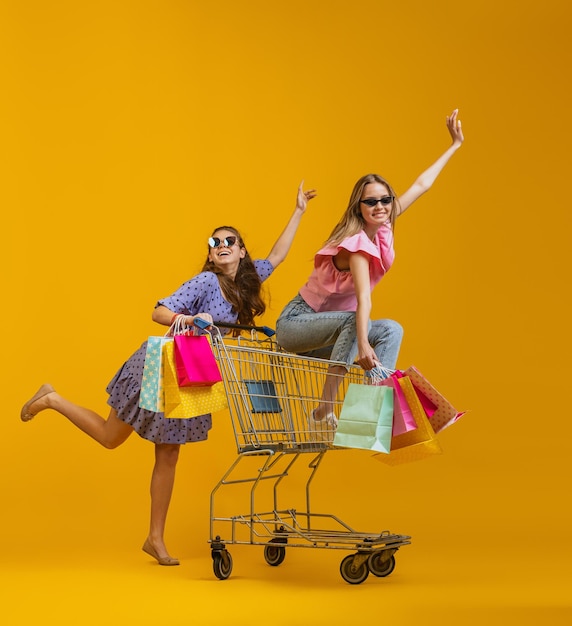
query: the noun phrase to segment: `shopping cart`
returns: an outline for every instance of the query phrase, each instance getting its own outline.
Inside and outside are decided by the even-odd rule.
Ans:
[[[410,543],[410,537],[385,531],[378,533],[358,532],[334,515],[316,513],[311,510],[311,485],[327,451],[340,450],[332,445],[333,432],[311,430],[308,419],[320,399],[328,370],[335,362],[288,353],[280,350],[271,338],[258,339],[258,333],[253,332],[250,337],[224,337],[215,326],[211,333],[214,352],[219,364],[229,405],[229,411],[237,446],[238,456],[212,490],[210,501],[210,542],[215,577],[226,580],[232,572],[233,562],[227,544],[263,545],[265,561],[272,566],[278,566],[284,561],[287,548],[298,547],[325,548],[356,551],[341,560],[340,574],[350,584],[361,584],[371,573],[378,577],[389,576],[395,567],[395,552],[401,547]],[[305,512],[293,508],[279,508],[278,501],[283,480],[293,475],[296,463],[303,458],[310,459],[305,467],[302,463]],[[345,376],[340,376],[338,392],[333,405],[333,412],[338,415],[349,383],[365,384],[364,371],[355,365],[349,368]],[[231,489],[234,503],[237,495],[248,503],[242,515],[221,514],[223,496]],[[260,511],[259,504],[264,495],[269,504]]]

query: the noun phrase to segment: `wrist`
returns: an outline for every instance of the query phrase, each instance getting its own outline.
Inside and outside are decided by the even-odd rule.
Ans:
[[[171,318],[170,323],[169,325],[172,326],[179,317],[185,317],[184,314],[175,313]]]

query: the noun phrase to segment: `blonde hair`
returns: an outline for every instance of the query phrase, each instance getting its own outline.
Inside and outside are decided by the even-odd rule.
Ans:
[[[355,184],[351,194],[347,208],[339,222],[333,229],[324,245],[334,245],[339,243],[346,238],[354,235],[363,230],[365,224],[360,207],[360,202],[365,186],[372,183],[378,183],[384,185],[387,189],[389,193],[394,198],[389,221],[393,231],[399,205],[396,194],[390,183],[380,176],[376,174],[369,174],[360,178]]]

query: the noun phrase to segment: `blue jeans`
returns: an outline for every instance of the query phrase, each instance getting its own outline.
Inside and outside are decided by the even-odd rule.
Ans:
[[[354,363],[358,353],[355,312],[334,311],[316,312],[307,304],[301,296],[297,295],[283,310],[276,323],[276,340],[281,347],[288,351],[303,355],[343,362],[348,366]],[[369,325],[368,340],[384,368],[395,369],[404,329],[397,322],[387,319],[370,321]]]

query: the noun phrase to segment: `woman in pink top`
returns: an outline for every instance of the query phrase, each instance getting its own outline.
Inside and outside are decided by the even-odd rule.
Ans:
[[[369,174],[359,179],[354,187],[345,213],[315,257],[313,272],[298,294],[283,310],[277,322],[277,341],[284,349],[300,354],[328,359],[350,365],[356,361],[364,370],[371,370],[378,362],[390,369],[395,368],[403,331],[398,323],[390,319],[370,320],[372,290],[390,268],[394,259],[393,228],[396,218],[429,189],[451,157],[463,143],[464,138],[457,110],[447,117],[447,127],[453,143],[427,170],[422,173],[408,190],[398,197],[389,183],[378,174]],[[321,403],[314,410],[310,419],[310,428],[316,431],[320,439],[331,440],[337,424],[337,417],[331,410],[331,403],[335,397],[337,388],[346,368],[342,365],[333,365],[323,391]]]

